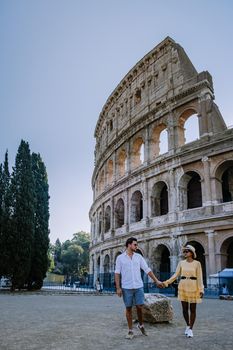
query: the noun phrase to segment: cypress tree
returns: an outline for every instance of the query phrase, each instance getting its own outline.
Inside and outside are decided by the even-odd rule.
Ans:
[[[22,288],[28,280],[31,269],[32,249],[34,240],[35,222],[34,214],[35,212],[35,185],[32,170],[31,154],[30,153],[29,144],[22,140],[18,149],[16,157],[15,166],[13,170],[12,180],[13,200],[12,233],[9,248],[11,255],[11,273],[12,291],[16,288]]]
[[[35,188],[35,222],[34,239],[32,252],[31,268],[29,277],[28,282],[28,289],[40,289],[43,284],[43,279],[45,278],[48,267],[49,261],[48,255],[49,241],[49,203],[48,182],[46,168],[39,154],[32,153],[32,170],[34,178]]]
[[[11,233],[11,222],[12,206],[11,208],[12,203],[11,182],[11,178],[9,170],[8,157],[8,152],[6,152],[5,157],[3,169],[1,165],[0,185],[1,199],[0,198],[1,206],[1,211],[0,218],[1,225],[0,253],[1,257],[0,258],[0,275],[9,276],[10,274],[10,259],[9,244]]]
[[[4,243],[3,231],[2,227],[3,215],[3,194],[4,190],[3,181],[3,173],[2,164],[0,164],[0,279],[2,275],[4,275],[3,269],[3,265]]]
[[[56,267],[57,263],[60,263],[61,262],[61,258],[62,246],[60,241],[58,237],[55,243],[54,250],[54,263]]]

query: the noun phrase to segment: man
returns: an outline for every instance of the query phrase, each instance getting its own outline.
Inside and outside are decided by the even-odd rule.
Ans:
[[[138,248],[137,239],[133,237],[126,240],[126,251],[117,257],[116,261],[115,276],[116,291],[118,296],[121,297],[123,294],[123,299],[125,304],[126,310],[126,317],[128,325],[128,333],[126,336],[127,339],[133,339],[134,336],[132,326],[132,306],[136,305],[137,314],[139,322],[137,326],[143,335],[147,335],[143,324],[143,320],[142,307],[144,303],[144,297],[143,282],[141,276],[141,269],[155,282],[158,287],[163,287],[163,284],[155,276],[151,270],[142,256],[136,252]],[[121,277],[121,283],[122,289],[120,286],[120,275]]]

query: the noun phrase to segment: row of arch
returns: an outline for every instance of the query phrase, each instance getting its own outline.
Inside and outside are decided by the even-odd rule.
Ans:
[[[143,164],[145,160],[146,144],[144,136],[138,136],[133,140],[130,152],[124,147],[122,147],[117,151],[115,165],[113,159],[108,160],[105,168],[102,168],[96,181],[96,193],[101,194],[106,186],[112,184],[114,179],[114,172],[117,178],[119,178],[125,175],[129,170],[133,170]],[[181,146],[188,142],[194,141],[199,138],[199,132],[198,117],[195,111],[190,109],[182,114],[179,119],[179,127],[178,131],[179,135],[179,146]],[[151,134],[149,142],[149,151],[151,155],[151,158],[155,158],[160,155],[166,153],[169,149],[169,143],[168,130],[166,125],[162,123],[154,128]]]
[[[180,208],[182,210],[203,207],[201,177],[196,171],[189,171],[182,176],[179,185],[181,198],[180,203],[184,206]],[[151,208],[150,217],[165,215],[169,212],[169,189],[167,185],[164,181],[159,181],[153,185],[152,191],[149,195],[151,203],[150,208]],[[226,202],[233,201],[233,161],[225,162],[225,166],[221,165],[222,170],[218,184],[220,183],[221,187],[221,201]],[[130,210],[130,223],[134,223],[142,220],[144,216],[143,209],[143,196],[141,190],[136,190],[131,197],[129,206]],[[114,228],[121,228],[126,222],[125,218],[126,214],[125,206],[125,202],[123,198],[119,198],[116,203],[114,210]],[[102,223],[104,223],[103,232],[106,233],[111,229],[111,220],[112,210],[110,205],[107,205],[104,212],[104,217],[101,210],[98,214],[98,234],[101,234],[102,230]],[[219,170],[215,173],[218,174]],[[95,234],[95,227],[94,232]]]
[[[175,271],[171,271],[171,253],[168,247],[163,244],[159,244],[152,252],[152,254],[149,260],[149,265],[152,269],[156,276],[157,276],[162,280],[168,276]],[[221,270],[225,268],[233,268],[233,236],[224,240],[220,248],[220,253],[222,257],[221,264]],[[186,243],[191,244],[195,247],[197,256],[197,260],[201,262],[203,273],[203,278],[205,285],[207,284],[206,257],[207,253],[204,248],[202,244],[194,240],[192,240]],[[122,252],[118,251],[114,257],[114,266],[111,266],[111,260],[109,254],[106,254],[103,260],[103,273],[106,274],[110,273],[114,271],[116,259]],[[96,264],[97,264],[96,269],[97,275],[99,275],[101,268],[100,256],[99,258],[98,256]],[[137,251],[141,254],[144,255],[142,251]]]

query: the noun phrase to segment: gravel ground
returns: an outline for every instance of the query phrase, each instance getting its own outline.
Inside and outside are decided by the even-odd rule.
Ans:
[[[181,312],[180,302],[175,298],[171,298],[175,314],[173,322],[155,325],[146,325],[148,336],[141,336],[135,328],[136,337],[132,340],[124,339],[127,332],[127,325],[124,314],[124,306],[122,300],[115,295],[52,295],[44,293],[36,294],[14,294],[0,293],[0,350],[26,350],[30,349],[51,350],[71,350],[75,349],[88,350],[135,349],[133,350],[155,349],[159,350],[168,349],[211,350],[233,350],[233,301],[227,301],[215,299],[204,299],[202,304],[197,306],[197,318],[194,330],[194,338],[188,339],[183,335],[185,327]]]

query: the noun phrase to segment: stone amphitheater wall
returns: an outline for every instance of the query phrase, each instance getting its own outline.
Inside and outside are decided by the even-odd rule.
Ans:
[[[174,272],[177,264],[181,257],[181,247],[191,241],[195,246],[204,271],[206,285],[211,282],[209,276],[226,267],[233,267],[233,175],[233,129],[228,129],[218,108],[214,101],[214,92],[211,74],[207,71],[198,73],[181,46],[168,37],[138,62],[121,81],[109,97],[102,109],[95,130],[96,145],[95,150],[95,166],[92,177],[93,201],[89,214],[91,223],[90,273],[94,275],[94,281],[100,273],[113,273],[117,254],[123,252],[126,239],[131,235],[138,239],[141,252],[157,274]],[[196,122],[197,130],[190,131],[197,136],[190,142],[186,142],[187,133],[185,129],[192,117]],[[162,150],[163,144],[162,135],[166,135],[166,151]]]

